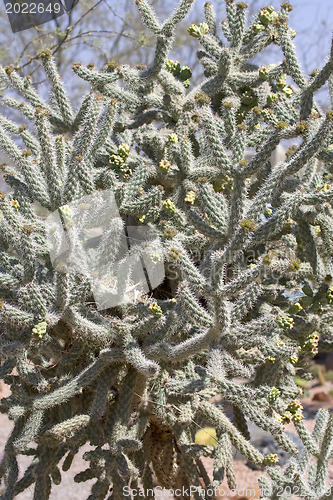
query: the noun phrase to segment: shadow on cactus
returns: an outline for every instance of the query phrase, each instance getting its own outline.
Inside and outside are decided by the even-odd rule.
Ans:
[[[46,500],[85,443],[93,447],[84,457],[90,465],[75,477],[76,482],[95,479],[89,499],[121,499],[131,489],[151,490],[157,485],[172,489],[192,486],[192,498],[199,498],[199,488],[208,490],[220,484],[226,474],[230,488],[237,487],[232,460],[232,445],[254,464],[267,468],[275,484],[264,498],[277,498],[277,488],[290,483],[298,486],[301,498],[333,498],[326,481],[329,461],[332,455],[332,419],[322,410],[313,437],[305,430],[296,376],[306,380],[309,361],[318,352],[333,351],[332,296],[333,190],[329,182],[332,177],[333,111],[323,114],[313,96],[327,81],[332,97],[332,56],[310,80],[304,76],[297,60],[288,23],[289,3],[285,2],[277,13],[272,7],[262,8],[251,25],[246,23],[246,3],[226,1],[227,19],[222,22],[223,40],[219,37],[212,3],[205,3],[205,21],[187,30],[200,46],[197,54],[204,68],[205,81],[191,89],[191,69],[168,58],[176,25],[186,17],[193,0],[183,0],[168,20],[161,25],[146,0],[136,0],[146,27],[157,36],[156,51],[150,68],[108,65],[101,69],[74,62],[73,72],[92,86],[78,110],[74,113],[50,51],[44,49],[39,55],[52,89],[50,103],[44,102],[30,82],[11,67],[0,68],[1,83],[11,91],[2,99],[10,113],[22,112],[22,125],[0,116],[0,146],[12,159],[12,165],[2,167],[9,192],[0,196],[1,223],[0,232],[0,377],[11,386],[12,395],[1,400],[0,410],[15,422],[1,461],[0,470],[6,489],[1,498],[10,500],[34,483],[34,498]],[[165,277],[140,292],[133,264],[118,283],[126,300],[98,307],[94,284],[115,270],[115,254],[128,238],[127,227],[147,228],[162,245],[150,258],[163,261]],[[250,443],[248,420],[270,433],[281,448],[294,456],[282,475],[275,455],[264,455]],[[56,212],[68,245],[59,260],[51,260],[47,221],[50,214]],[[105,191],[112,191],[119,212],[111,230],[99,227],[102,204],[85,200],[101,200]],[[258,68],[248,62],[272,42],[280,46],[283,62]],[[284,431],[284,424],[293,421],[307,449],[302,456]],[[269,158],[283,140],[295,141],[280,164],[272,166]],[[214,428],[214,445],[196,443],[195,436],[199,428]],[[21,454],[31,455],[32,463],[19,480],[17,458]],[[71,208],[73,203],[82,207],[79,226],[90,242],[80,239]],[[214,457],[213,478],[204,470],[205,457]],[[103,273],[96,274],[91,264],[103,256]],[[54,245],[61,250],[63,241],[55,229]],[[110,279],[103,281],[104,291],[117,285]],[[234,410],[231,419],[224,410],[227,404]],[[310,463],[308,483],[302,476]],[[69,265],[74,260],[88,265]],[[213,402],[219,394],[223,404]],[[147,266],[141,267],[147,281]],[[137,294],[124,294],[129,288]]]

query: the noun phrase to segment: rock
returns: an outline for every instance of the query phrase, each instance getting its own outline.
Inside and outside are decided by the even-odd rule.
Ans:
[[[278,446],[272,436],[267,435],[256,441],[252,443],[259,451],[265,455],[270,454],[278,454],[279,459],[278,465],[282,466],[290,459],[290,455]],[[300,451],[304,446],[303,444],[296,434],[286,432],[286,434],[298,447]],[[262,468],[256,465],[249,461],[247,461],[246,464],[250,469],[255,470],[262,470]]]
[[[315,393],[312,398],[313,401],[329,402],[333,402],[333,398],[329,394],[324,392],[325,391],[322,391]]]

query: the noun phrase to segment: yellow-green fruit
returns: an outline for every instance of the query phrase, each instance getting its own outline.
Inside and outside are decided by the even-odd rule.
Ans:
[[[297,302],[291,306],[288,311],[291,314],[296,314],[302,310],[303,308],[299,302]]]
[[[180,63],[177,61],[171,59],[167,59],[165,65],[166,70],[174,74],[175,76],[179,74],[180,70]]]
[[[274,420],[279,423],[282,424],[284,423],[283,418],[282,419],[281,415],[277,415],[279,414],[275,415]]]
[[[262,8],[258,16],[260,21],[264,26],[268,26],[277,16],[277,13],[273,11],[271,5],[270,7]]]
[[[163,313],[163,312],[159,305],[155,302],[151,304],[148,307],[153,316],[157,317],[161,317]]]
[[[176,207],[175,206],[173,202],[169,199],[166,199],[163,203],[163,209],[166,211],[170,213],[174,212]]]
[[[304,417],[302,413],[303,412],[297,412],[293,415],[292,420],[292,421],[296,423],[300,423],[303,419]]]
[[[17,210],[18,210],[20,206],[17,200],[11,200],[10,203],[11,206]]]
[[[39,337],[40,339],[43,338],[44,334],[46,333],[47,327],[47,323],[44,321],[43,321],[34,326],[34,327],[32,330],[33,335]]]
[[[206,427],[201,429],[196,433],[195,438],[195,443],[200,445],[211,446],[215,448],[216,448],[218,444],[216,431],[215,428],[211,427]]]
[[[125,143],[123,143],[118,146],[118,153],[124,160],[127,159],[130,149],[129,145]]]
[[[268,400],[269,402],[273,402],[277,400],[281,393],[280,392],[276,387],[272,387],[270,392],[268,396]]]
[[[286,329],[284,330],[292,329],[294,325],[294,322],[293,318],[288,315],[282,315],[277,317],[277,322],[281,328]]]
[[[256,33],[260,33],[260,32],[265,30],[265,26],[264,25],[260,23],[255,23],[257,24],[253,24],[253,31]]]
[[[171,164],[170,163],[167,159],[163,159],[159,162],[159,166],[162,171],[167,172],[170,167]]]
[[[263,80],[267,80],[268,78],[268,70],[266,66],[261,66],[259,70],[259,77]]]
[[[179,250],[172,248],[170,252],[169,253],[170,258],[175,259],[173,260],[178,260],[180,256],[180,254]]]
[[[269,93],[267,96],[267,104],[270,106],[275,103],[278,99],[278,98],[277,94],[273,93]]]
[[[184,201],[189,203],[192,204],[195,202],[195,197],[196,199],[195,193],[194,191],[190,191],[186,193],[186,197],[185,195]]]
[[[164,233],[164,237],[172,239],[177,233],[178,232],[174,229],[169,227],[165,229]]]
[[[277,80],[277,86],[281,91],[286,85],[286,75],[284,74],[279,78]]]
[[[178,143],[178,138],[177,134],[173,133],[172,133],[170,134],[169,134],[168,138],[169,142],[176,144]]]
[[[288,424],[292,421],[293,415],[290,411],[285,411],[287,412],[284,412],[282,416],[284,423]]]
[[[294,400],[290,402],[287,408],[287,411],[289,411],[294,414],[295,413],[302,410],[303,408],[303,407],[299,400]]]
[[[114,164],[119,166],[123,164],[125,160],[124,159],[122,156],[118,155],[111,155],[109,159],[109,163]]]
[[[269,454],[265,456],[264,460],[264,464],[267,465],[271,465],[275,464],[279,462],[279,459],[277,454]]]
[[[192,36],[198,38],[207,33],[208,33],[209,29],[209,27],[207,23],[200,23],[199,26],[192,24],[188,29],[188,33]]]
[[[242,229],[246,232],[251,232],[256,230],[257,229],[257,225],[256,225],[254,220],[252,219],[244,219],[240,221],[240,225]]]
[[[327,300],[329,304],[330,302],[330,305],[333,301],[333,286],[330,286],[327,291],[326,294]]]
[[[282,90],[282,91],[289,99],[292,96],[293,92],[292,88],[290,87],[292,86],[285,86]]]

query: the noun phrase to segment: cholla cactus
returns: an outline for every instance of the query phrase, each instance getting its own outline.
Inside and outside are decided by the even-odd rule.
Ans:
[[[304,446],[303,450],[296,457],[292,457],[287,463],[283,473],[276,467],[269,467],[266,469],[272,481],[263,476],[259,478],[259,482],[262,496],[263,499],[282,498],[287,500],[293,498],[319,499],[332,498],[332,489],[327,487],[325,483],[326,473],[332,454],[332,443],[333,421],[332,415],[329,415],[328,411],[321,409],[317,414],[315,426],[312,435],[308,432],[303,422],[295,420],[295,426],[299,436]],[[316,460],[313,461],[314,456]]]
[[[161,25],[147,1],[136,0],[144,22],[157,38],[156,53],[148,70],[108,64],[101,70],[75,62],[72,70],[92,86],[76,113],[72,108],[50,51],[39,54],[51,85],[52,101],[48,104],[13,67],[0,68],[1,85],[11,90],[2,103],[22,112],[24,126],[0,116],[0,147],[13,159],[13,165],[2,168],[11,193],[0,195],[0,329],[0,375],[12,388],[12,396],[1,400],[0,410],[16,421],[0,465],[6,489],[2,498],[9,500],[34,483],[34,498],[48,500],[53,483],[58,484],[81,446],[88,441],[95,448],[84,455],[90,466],[76,476],[75,481],[95,480],[89,499],[124,498],[124,488],[153,488],[155,483],[172,489],[189,485],[208,489],[223,480],[224,470],[231,488],[235,486],[232,458],[232,445],[253,463],[267,468],[276,485],[266,498],[277,498],[276,486],[297,483],[302,498],[332,498],[325,481],[332,452],[332,427],[325,413],[321,413],[313,439],[303,425],[295,374],[307,377],[307,365],[316,350],[333,350],[332,259],[333,190],[328,183],[332,176],[333,111],[323,113],[313,96],[327,81],[332,95],[332,56],[309,81],[300,69],[288,26],[289,2],[283,3],[278,13],[271,7],[263,8],[250,26],[246,24],[246,3],[226,1],[227,19],[221,23],[228,46],[217,36],[215,13],[210,1],[205,4],[206,21],[189,27],[189,33],[201,47],[197,53],[207,78],[190,92],[184,84],[191,71],[168,59],[175,28],[186,16],[194,0],[182,0],[170,18]],[[114,268],[124,226],[148,226],[161,242],[166,279],[148,292],[108,308],[100,309],[93,288],[100,279],[103,293],[115,286],[106,273]],[[72,202],[78,203],[83,231],[89,232],[88,215],[101,218],[103,192],[112,190],[119,212],[114,232],[103,231],[92,236],[99,241],[94,259],[104,256],[102,274],[98,276],[85,260],[87,248],[81,245]],[[287,472],[279,472],[276,455],[264,455],[250,443],[247,420],[272,434],[281,448],[297,457],[298,449],[285,433],[283,425],[289,419],[298,428],[307,446],[306,454],[291,461]],[[280,46],[282,63],[256,69],[247,62],[272,42]],[[194,442],[199,425],[216,429],[216,447]],[[283,140],[295,140],[284,161],[272,167],[270,155]],[[20,452],[33,456],[32,465],[18,479],[17,456]],[[235,410],[232,421],[211,398],[218,394]],[[65,236],[46,223],[47,213],[58,214]],[[124,291],[134,275],[134,267],[122,261],[126,274],[120,288]],[[201,457],[214,458],[213,478],[207,475]],[[50,254],[49,235],[62,257],[53,263]],[[306,483],[303,474],[312,454],[317,460]],[[255,150],[249,160],[245,159],[248,149]],[[153,251],[154,262],[160,255]]]

